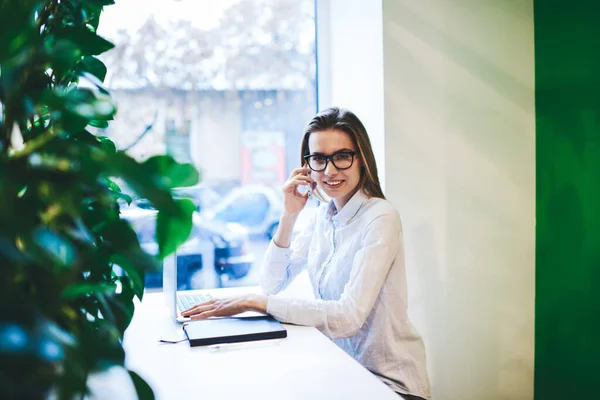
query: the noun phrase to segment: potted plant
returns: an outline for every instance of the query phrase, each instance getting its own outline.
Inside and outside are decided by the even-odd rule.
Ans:
[[[192,185],[198,181],[198,172],[190,165],[178,163],[168,156],[157,156],[140,163],[118,150],[108,138],[94,135],[90,127],[106,127],[117,112],[109,92],[103,85],[107,67],[95,56],[111,49],[112,44],[96,34],[103,7],[112,4],[113,0],[0,0],[0,399],[42,399],[51,395],[61,399],[70,399],[86,393],[89,374],[111,367],[124,365],[123,335],[134,314],[134,297],[143,297],[145,271],[157,268],[160,258],[174,251],[190,235],[194,205],[190,200],[173,200],[170,191],[173,187]],[[150,256],[142,251],[134,231],[120,216],[119,202],[132,201],[113,181],[114,177],[122,178],[139,196],[149,199],[158,211],[156,237],[159,247],[159,257]],[[140,398],[153,398],[152,390],[135,372],[129,371]]]

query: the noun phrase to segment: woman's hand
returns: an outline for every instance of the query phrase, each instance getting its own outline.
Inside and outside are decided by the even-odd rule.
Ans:
[[[256,311],[266,313],[267,301],[267,296],[260,294],[248,294],[246,295],[225,297],[219,298],[214,298],[196,305],[182,312],[182,316],[189,317],[193,320],[198,320],[210,317],[221,317],[235,315],[247,311]]]
[[[307,187],[315,182],[310,176],[310,169],[307,165],[305,167],[294,169],[291,174],[287,182],[283,185],[284,207],[285,212],[291,215],[297,215],[304,207],[308,198],[308,190],[302,194],[298,189],[299,186],[303,186]]]
[[[280,248],[289,248],[294,224],[299,214],[306,205],[308,198],[308,189],[305,193],[301,193],[298,189],[299,186],[306,186],[315,185],[315,181],[310,176],[310,168],[306,165],[302,168],[298,168],[293,170],[287,182],[283,185],[284,211],[279,222],[279,225],[272,241]]]

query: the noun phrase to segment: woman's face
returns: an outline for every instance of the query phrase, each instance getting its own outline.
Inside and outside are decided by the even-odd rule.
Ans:
[[[325,170],[320,172],[312,171],[311,175],[318,185],[334,202],[337,209],[340,210],[357,191],[360,178],[360,172],[361,168],[359,155],[356,153],[351,167],[347,169],[338,169],[329,159]],[[328,130],[324,131],[318,131],[310,133],[308,145],[310,154],[317,154],[323,156],[329,156],[339,152],[350,151],[357,153],[357,150],[349,135],[340,130]]]

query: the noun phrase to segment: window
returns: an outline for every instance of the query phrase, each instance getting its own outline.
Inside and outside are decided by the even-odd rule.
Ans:
[[[255,227],[261,224],[265,219],[269,210],[269,203],[265,195],[260,193],[251,193],[241,197],[237,203],[230,204],[223,210],[215,214],[215,219],[226,222],[237,222],[245,226]]]
[[[179,161],[193,163],[201,173],[201,182],[195,187],[177,189],[173,195],[191,198],[197,205],[193,233],[184,250],[193,260],[191,271],[206,274],[202,280],[183,276],[191,288],[205,288],[215,285],[233,286],[258,284],[258,265],[275,230],[282,207],[280,188],[293,168],[298,166],[299,146],[303,128],[316,111],[316,85],[314,0],[123,0],[106,8],[99,32],[117,45],[103,57],[108,69],[106,82],[118,104],[118,117],[103,134],[114,140],[118,147],[141,160],[157,154],[169,153]],[[134,225],[146,227],[137,233],[147,242],[150,231],[146,220],[153,216],[142,198],[122,212]],[[147,278],[147,288],[161,289],[161,279]],[[136,223],[144,217],[144,224]]]

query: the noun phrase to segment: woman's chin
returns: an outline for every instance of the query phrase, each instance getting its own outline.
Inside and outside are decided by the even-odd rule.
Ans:
[[[346,190],[342,190],[338,188],[333,189],[331,188],[326,188],[324,191],[330,199],[336,199],[344,197],[348,194]]]

